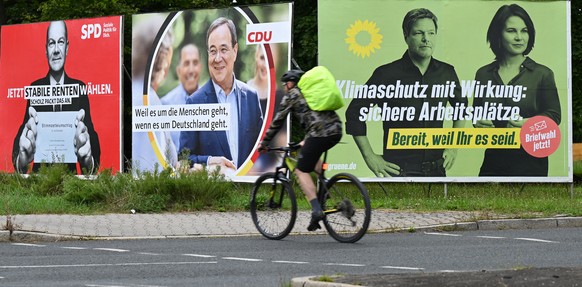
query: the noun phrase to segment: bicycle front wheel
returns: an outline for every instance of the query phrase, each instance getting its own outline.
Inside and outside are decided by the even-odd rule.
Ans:
[[[324,224],[331,237],[340,242],[345,243],[354,243],[361,239],[367,231],[371,218],[371,205],[367,190],[363,184],[353,175],[345,173],[341,173],[331,177],[327,183],[327,192],[322,199],[322,205],[326,216],[324,220]]]
[[[280,174],[272,173],[266,173],[259,177],[255,183],[251,194],[250,205],[250,211],[253,222],[260,233],[264,236],[270,239],[277,240],[284,238],[289,234],[294,226],[296,220],[297,210],[296,198],[293,190],[286,178]]]

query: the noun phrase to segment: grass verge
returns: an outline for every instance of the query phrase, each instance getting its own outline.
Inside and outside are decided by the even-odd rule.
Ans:
[[[168,170],[157,173],[143,173],[138,180],[130,174],[112,174],[106,171],[101,173],[92,181],[72,175],[63,165],[55,165],[48,167],[43,167],[38,173],[25,177],[13,174],[0,173],[0,214],[85,214],[126,213],[133,209],[141,213],[208,211],[248,211],[249,195],[252,187],[251,183],[236,183],[225,180],[219,173],[210,173],[204,170],[192,173],[174,174]],[[504,214],[516,217],[530,217],[564,215],[575,216],[582,216],[582,184],[574,184],[573,197],[571,197],[570,184],[544,183],[447,183],[447,198],[444,197],[444,183],[366,183],[374,209],[389,209],[419,212],[450,211],[479,211],[483,214],[491,213]],[[300,209],[309,209],[309,204],[303,197],[298,186],[294,184]],[[582,165],[578,161],[575,165],[575,174],[582,174]]]

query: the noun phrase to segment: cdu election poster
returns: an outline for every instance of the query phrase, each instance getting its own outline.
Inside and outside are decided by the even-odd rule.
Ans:
[[[291,42],[292,3],[222,8],[133,15],[132,23],[132,172],[136,174],[166,170],[194,171],[204,169],[218,172],[235,181],[251,181],[264,172],[273,170],[281,159],[276,155],[258,153],[257,147],[273,117],[283,92],[279,84],[279,77],[289,69]],[[289,137],[286,125],[273,140],[273,145],[286,145]]]

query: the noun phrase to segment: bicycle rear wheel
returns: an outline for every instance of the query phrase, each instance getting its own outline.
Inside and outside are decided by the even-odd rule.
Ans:
[[[294,226],[296,220],[297,210],[296,198],[293,190],[285,177],[280,174],[270,173],[266,173],[259,177],[255,183],[251,194],[250,205],[250,211],[253,222],[260,233],[264,236],[270,239],[277,240],[284,238],[289,234]],[[275,180],[275,176],[279,177]]]
[[[329,179],[326,185],[328,193],[322,197],[322,205],[326,216],[324,220],[324,224],[331,237],[340,242],[345,243],[354,243],[361,239],[367,231],[371,218],[371,205],[367,190],[363,184],[353,175],[345,173],[335,175]]]

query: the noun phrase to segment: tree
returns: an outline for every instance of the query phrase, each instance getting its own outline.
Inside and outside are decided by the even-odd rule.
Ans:
[[[99,1],[87,0],[30,0],[26,1],[14,0],[2,0],[0,4],[0,24],[14,24],[65,19],[96,17],[108,15],[125,15],[124,46],[124,65],[127,72],[125,82],[124,101],[127,103],[131,102],[131,63],[131,14],[195,9],[222,8],[232,6],[234,0],[144,0],[140,1],[122,0],[103,0]],[[293,37],[293,57],[302,69],[307,70],[317,65],[318,46],[317,29],[317,0],[300,0],[294,2]],[[573,136],[574,142],[582,142],[582,32],[582,1],[571,1],[572,73],[572,104]],[[236,5],[283,3],[289,1],[275,0],[237,0]],[[127,105],[124,117],[125,124],[131,123],[131,110]],[[131,128],[126,128],[125,138],[131,138]],[[131,145],[128,141],[125,148],[125,154],[130,154],[129,149]]]

